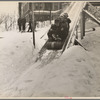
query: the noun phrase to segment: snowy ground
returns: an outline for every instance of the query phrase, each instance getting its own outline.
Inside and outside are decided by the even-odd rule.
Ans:
[[[10,32],[4,32],[0,33],[0,96],[3,97],[64,97],[68,96],[73,97],[87,97],[100,96],[100,85],[99,87],[100,81],[100,77],[99,79],[100,73],[100,67],[99,69],[100,63],[99,64],[100,58],[100,44],[99,46],[100,40],[100,36],[99,31],[100,33],[100,28],[95,24],[91,22],[88,22],[86,28],[96,27],[96,31],[92,31],[90,28],[90,30],[86,35],[84,39],[81,41],[84,47],[88,49],[87,50],[86,52],[82,47],[78,46],[75,46],[71,47],[63,53],[63,54],[59,59],[55,59],[48,64],[47,65],[43,64],[40,63],[42,62],[34,62],[38,52],[45,42],[47,37],[46,34],[41,40],[40,37],[47,31],[49,27],[40,29],[37,30],[36,35],[36,46],[35,50],[32,44],[32,33],[28,33]]]
[[[46,28],[38,29],[37,30],[35,34],[36,34],[36,45],[35,50],[33,45],[32,42],[32,33],[27,33],[29,32],[24,33],[20,33],[15,31],[3,32],[0,33],[0,78],[1,76],[0,81],[0,94],[4,93],[1,90],[10,85],[14,83],[17,79],[25,70],[29,69],[30,64],[33,63],[36,58],[37,55],[40,49],[43,45],[45,41],[44,39],[40,39],[42,35],[46,32],[47,32],[49,27]],[[43,37],[44,38],[47,36]],[[39,41],[41,42],[38,42]]]

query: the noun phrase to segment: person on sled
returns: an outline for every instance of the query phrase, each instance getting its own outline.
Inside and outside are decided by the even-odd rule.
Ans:
[[[70,25],[71,21],[70,18],[67,17],[69,17],[67,13],[64,13],[63,17],[64,15],[64,19],[67,25],[68,31],[69,32]]]
[[[61,39],[61,41],[64,41],[68,35],[70,26],[69,23],[70,25],[71,21],[68,17],[68,14],[66,12],[64,15],[60,16],[60,25],[59,32],[59,36]]]
[[[59,29],[59,24],[60,20],[57,18],[55,21],[55,23],[51,25],[51,27],[47,35],[48,35],[49,41],[57,41],[62,40],[58,37]]]

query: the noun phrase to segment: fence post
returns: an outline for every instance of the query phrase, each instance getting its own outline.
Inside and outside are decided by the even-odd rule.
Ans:
[[[35,26],[34,18],[34,9],[32,3],[31,4],[32,9],[31,7],[32,17],[32,26],[33,38],[33,43],[35,49],[35,31],[34,33],[35,29],[35,28],[34,24]]]
[[[82,40],[84,35],[85,37],[85,14],[82,10],[81,14],[80,25],[81,38]]]

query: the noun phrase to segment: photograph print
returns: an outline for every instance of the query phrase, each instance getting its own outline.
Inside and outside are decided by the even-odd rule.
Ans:
[[[73,99],[73,97],[100,97],[100,25],[100,2],[80,1],[37,1],[0,1],[0,97],[62,97],[66,99]]]

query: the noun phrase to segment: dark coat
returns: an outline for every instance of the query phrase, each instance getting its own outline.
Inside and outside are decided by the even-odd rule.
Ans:
[[[54,23],[53,25],[52,24],[50,30],[49,31],[48,34],[47,33],[49,39],[51,39],[54,40],[54,37],[56,38],[58,33],[59,26],[56,26]],[[53,36],[54,36],[54,37]]]
[[[22,23],[23,25],[26,24],[26,19],[24,18],[22,18]]]
[[[21,25],[22,21],[22,19],[20,18],[18,18],[18,25]]]
[[[70,26],[68,25],[72,22],[71,21],[69,18],[65,18],[61,20],[60,23],[60,27],[58,33],[59,33],[59,37],[60,37],[62,41],[65,40],[68,35]]]

